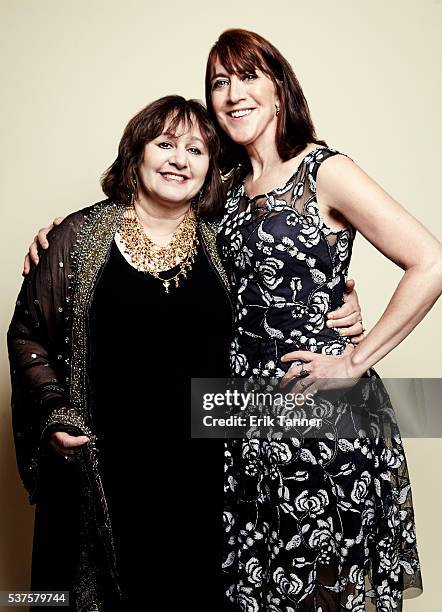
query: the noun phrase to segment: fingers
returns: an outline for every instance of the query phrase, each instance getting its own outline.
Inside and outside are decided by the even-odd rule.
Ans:
[[[58,225],[63,221],[64,217],[57,217],[53,222],[53,223],[46,227],[40,229],[28,249],[28,253],[25,257],[23,268],[23,275],[27,275],[30,270],[30,266],[31,262],[37,266],[39,262],[38,250],[38,246],[45,250],[49,247],[49,243],[47,239],[47,235],[54,225]]]
[[[344,355],[352,352],[355,348],[353,344],[352,343],[348,343],[350,344],[347,344],[343,352]]]
[[[35,240],[34,238],[34,242],[37,242],[43,249],[47,249],[49,247],[49,243],[46,237],[49,232],[54,226],[52,223],[51,225],[40,229],[37,235]]]
[[[55,439],[51,437],[50,441],[49,442],[53,449],[59,454],[63,456],[72,457],[76,456],[75,455],[75,450],[73,449],[65,449],[63,445],[59,443]]]
[[[281,358],[281,362],[286,362],[290,361],[299,360],[309,362],[314,359],[314,354],[310,351],[306,351],[300,350],[298,351],[294,351],[284,354]]]
[[[60,456],[71,458],[75,457],[75,451],[73,450],[69,450],[65,449],[54,442],[52,442],[51,445],[57,454],[62,455]]]
[[[75,448],[79,446],[81,446],[89,442],[89,438],[86,436],[69,436],[67,440],[65,440],[65,448]]]
[[[353,279],[347,279],[345,287],[345,293],[349,293],[354,290],[355,284],[355,280]]]
[[[341,332],[343,335],[350,336],[352,337],[352,341],[354,340],[354,336],[358,337],[361,336],[363,337],[364,330],[362,321],[358,321],[357,323],[346,328],[340,328]]]
[[[28,254],[33,264],[37,265],[39,261],[38,250],[38,245],[37,241],[38,239],[37,235],[34,239],[33,243],[30,244]]]
[[[280,386],[283,390],[293,379],[297,379],[302,380],[303,386],[308,377],[305,374],[311,372],[306,364],[301,363],[300,365],[296,364],[296,365],[292,364],[281,380]]]
[[[25,276],[30,272],[31,262],[36,265],[38,264],[39,260],[38,253],[37,236],[35,236],[33,242],[29,245],[28,249],[28,253],[25,255],[22,274]]]
[[[345,291],[343,297],[344,304],[349,304],[353,311],[359,311],[360,313],[360,307],[358,297],[356,290],[352,289],[354,290],[349,291]]]
[[[354,312],[346,316],[343,316],[337,319],[328,320],[326,324],[327,327],[348,327],[353,326],[359,323],[360,318],[357,312]],[[357,333],[361,333],[361,329],[359,329]]]
[[[359,344],[365,337],[363,333],[362,334],[356,335],[351,337],[351,340],[352,344]]]
[[[357,325],[349,327],[334,327],[335,331],[337,332],[339,336],[344,337],[351,337],[353,332],[359,335],[362,331],[362,327],[361,324],[357,324]],[[357,330],[352,332],[351,331],[351,330]]]
[[[293,363],[282,378],[280,386],[283,388],[289,383],[291,379],[298,378],[302,376],[301,372],[305,372],[310,369],[306,365],[314,359],[314,354],[309,351],[294,351],[281,356],[281,362],[286,362],[293,361],[299,363]]]
[[[81,436],[73,436],[65,432],[55,432],[54,436],[59,444],[68,449],[77,447],[89,442],[89,438],[83,435]]]
[[[50,443],[54,450],[60,454],[64,456],[71,457],[75,456],[75,450],[76,448],[89,442],[89,438],[86,436],[72,436],[65,432],[54,432],[50,438]]]
[[[356,322],[358,323],[348,327],[338,327],[337,325],[333,326],[335,330],[340,336],[345,336],[350,337],[353,342],[354,336],[358,337],[362,335],[365,331],[363,325],[361,321]],[[360,342],[362,338],[358,341]]]
[[[341,306],[334,310],[327,313],[327,317],[334,320],[342,318],[351,315],[355,313],[360,313],[359,309],[352,304],[352,302],[346,302]]]
[[[24,259],[22,275],[25,276],[30,272],[30,261],[29,254],[26,254],[25,258]]]

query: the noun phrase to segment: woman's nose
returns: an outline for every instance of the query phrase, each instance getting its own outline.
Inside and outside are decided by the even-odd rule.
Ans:
[[[229,99],[232,104],[234,104],[245,98],[244,85],[240,79],[234,75],[233,75],[230,81],[229,94]]]
[[[178,168],[183,168],[187,166],[188,164],[187,156],[185,151],[180,149],[176,149],[171,156],[169,160],[169,163],[177,167]]]

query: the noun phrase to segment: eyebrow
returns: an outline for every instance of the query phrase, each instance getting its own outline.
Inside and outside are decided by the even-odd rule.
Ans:
[[[206,143],[203,140],[196,136],[193,136],[189,139],[192,143],[192,141],[198,141],[205,147],[207,147]],[[174,140],[178,140],[178,137],[174,134],[170,132],[163,132],[163,136],[164,135]]]
[[[190,141],[197,141],[201,143],[204,147],[207,147],[206,143],[201,139],[200,138],[195,136],[190,139]]]
[[[216,78],[223,77],[227,77],[227,79],[229,75],[225,73],[216,73],[216,74],[212,76],[211,81],[212,81]]]
[[[230,75],[226,73],[220,72],[217,73],[211,77],[211,83],[214,79],[222,77],[226,78],[230,78]],[[233,73],[236,74],[245,74],[249,72],[250,71],[244,70],[238,70],[240,71]],[[258,70],[260,69],[256,68],[252,71],[256,73],[257,69]]]
[[[194,136],[190,139],[193,140],[198,140],[202,145],[207,146],[205,142],[200,138],[197,137],[199,136]]]

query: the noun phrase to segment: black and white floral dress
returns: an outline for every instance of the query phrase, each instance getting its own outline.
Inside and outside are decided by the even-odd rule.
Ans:
[[[245,612],[331,612],[339,610],[362,611],[370,598],[378,612],[401,611],[403,598],[415,596],[423,591],[416,541],[412,499],[406,459],[399,431],[393,422],[388,434],[381,428],[378,435],[363,437],[357,434],[343,437],[332,417],[321,412],[328,429],[323,437],[248,437],[226,441],[225,482],[225,554],[226,596]],[[231,376],[263,379],[283,376],[290,364],[281,364],[280,356],[295,349],[340,355],[351,338],[342,337],[334,330],[325,326],[326,313],[341,305],[355,232],[351,225],[337,232],[326,226],[316,201],[316,178],[319,165],[339,151],[319,146],[305,156],[288,182],[268,193],[251,198],[245,193],[244,178],[229,191],[219,234],[219,247],[230,273],[236,307],[236,334],[231,347]],[[366,373],[367,381],[374,380],[379,402],[393,410],[378,374],[372,369]]]

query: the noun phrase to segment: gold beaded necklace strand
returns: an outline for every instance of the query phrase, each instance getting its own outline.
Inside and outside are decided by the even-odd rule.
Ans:
[[[124,251],[128,256],[137,270],[148,273],[161,281],[167,294],[171,283],[175,282],[175,289],[179,286],[180,277],[187,279],[187,273],[191,270],[195,258],[198,241],[196,234],[197,219],[193,210],[189,208],[183,220],[173,234],[170,243],[164,247],[155,244],[145,233],[133,205],[132,204],[125,207],[119,231],[120,236]],[[179,270],[173,277],[166,279],[159,274],[171,269],[179,264]]]

